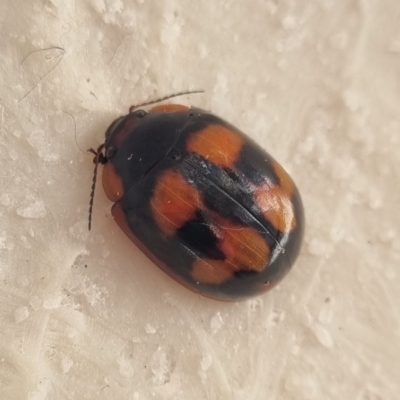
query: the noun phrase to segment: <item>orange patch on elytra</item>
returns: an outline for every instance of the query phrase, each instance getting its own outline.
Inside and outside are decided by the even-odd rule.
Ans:
[[[200,195],[198,191],[194,188],[175,170],[166,170],[159,178],[156,183],[154,193],[150,200],[151,207],[154,219],[161,230],[168,235],[173,235],[175,231],[185,224],[189,220],[195,217],[196,212],[201,205]]]
[[[218,246],[226,256],[225,260],[215,260],[209,259],[201,260],[196,260],[193,265],[191,274],[194,279],[202,283],[209,284],[218,284],[227,281],[236,271],[248,271],[261,272],[268,264],[270,253],[270,249],[264,238],[256,231],[251,228],[244,228],[214,215],[217,224],[215,228],[219,242]]]
[[[226,257],[226,259],[232,266],[235,270],[246,270],[258,272],[264,269],[268,262],[270,253],[270,249],[264,238],[259,233],[253,229],[235,225],[227,221],[219,221],[218,226],[219,230],[220,242],[219,248],[222,250]]]
[[[289,175],[279,163],[275,161],[272,162],[272,163],[274,170],[280,181],[280,186],[288,197],[289,197],[293,194],[295,187],[294,183],[290,176]]]
[[[225,127],[217,124],[213,124],[193,134],[187,142],[187,150],[198,154],[217,165],[223,168],[232,168],[233,164],[238,158],[244,142],[244,140],[240,135]]]
[[[256,202],[265,218],[278,230],[281,232],[289,232],[296,228],[297,223],[293,204],[287,190],[283,187],[265,185],[255,189],[255,196]]]
[[[291,198],[295,190],[295,186],[292,179],[279,163],[273,160],[272,165],[275,173],[279,179],[279,185],[264,184],[254,190],[254,194],[257,204],[265,218],[278,230],[281,232],[289,232],[295,229],[297,225],[297,222],[293,203]]]
[[[207,259],[203,260],[198,258],[193,264],[191,274],[194,279],[199,282],[203,284],[220,284],[226,281],[233,276],[234,270],[229,264],[224,261],[219,260]]]
[[[104,165],[102,176],[102,181],[104,190],[107,196],[111,201],[115,202],[119,200],[124,194],[123,182],[120,176],[116,173],[114,164],[111,161]]]
[[[188,107],[182,105],[174,104],[166,104],[164,105],[160,105],[153,107],[150,111],[150,113],[157,112],[186,112],[190,110]]]

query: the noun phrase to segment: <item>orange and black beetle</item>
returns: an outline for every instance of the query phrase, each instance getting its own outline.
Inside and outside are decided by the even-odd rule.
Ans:
[[[152,108],[149,112],[137,110],[115,120],[107,130],[105,142],[96,153],[96,164],[104,164],[102,179],[105,192],[113,203],[112,214],[122,230],[154,263],[183,285],[206,296],[222,300],[239,300],[268,290],[281,280],[290,269],[298,255],[303,235],[304,217],[301,199],[293,181],[279,164],[243,133],[217,116],[202,110],[178,105],[160,105]]]

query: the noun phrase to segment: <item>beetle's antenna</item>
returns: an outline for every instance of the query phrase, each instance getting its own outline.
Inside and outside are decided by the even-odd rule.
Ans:
[[[95,165],[92,184],[90,197],[89,210],[88,224],[88,228],[89,232],[91,230],[92,216],[93,207],[95,190],[96,184],[97,179],[98,165],[104,163],[103,153],[102,155],[101,151],[104,149],[104,144],[98,148],[97,152],[92,148],[91,148],[87,151],[95,155],[93,162]]]
[[[181,92],[170,95],[151,101],[132,106],[129,108],[129,112],[133,112],[136,108],[146,106],[157,103],[173,98],[185,95],[191,94],[204,93],[204,90],[195,90],[193,91],[189,91]]]

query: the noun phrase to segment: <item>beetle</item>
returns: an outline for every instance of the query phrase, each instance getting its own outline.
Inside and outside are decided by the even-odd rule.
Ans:
[[[117,118],[107,129],[104,142],[94,153],[95,169],[90,206],[89,228],[90,230],[94,191],[98,165],[103,164],[102,181],[106,196],[113,202],[112,215],[121,229],[154,263],[177,281],[193,291],[214,299],[236,301],[267,291],[277,284],[291,268],[299,253],[304,231],[304,213],[300,195],[292,179],[279,163],[241,131],[217,116],[206,111],[177,104],[155,105],[148,111],[131,107],[128,114]]]

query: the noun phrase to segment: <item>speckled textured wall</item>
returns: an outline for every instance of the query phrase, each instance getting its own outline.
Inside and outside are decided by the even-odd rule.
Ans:
[[[400,317],[399,310],[400,218],[399,161],[400,139],[400,4],[398,0],[232,1],[24,0],[3,0],[0,4],[0,221],[0,398],[5,399],[51,400],[55,399],[204,400],[301,400],[318,399],[397,400],[400,392]],[[206,92],[174,100],[213,111],[246,132],[290,171],[302,194],[307,218],[305,242],[294,269],[274,291],[242,303],[220,303],[189,292],[161,272],[124,236],[110,216],[110,203],[98,184],[92,232],[87,232],[88,206],[93,170],[92,157],[84,151],[101,143],[110,121],[127,111],[129,106],[184,90],[201,89]]]

